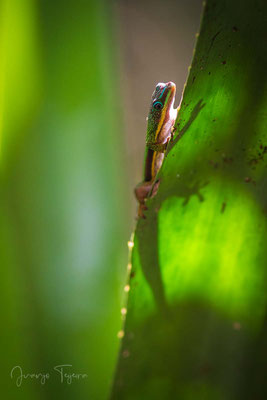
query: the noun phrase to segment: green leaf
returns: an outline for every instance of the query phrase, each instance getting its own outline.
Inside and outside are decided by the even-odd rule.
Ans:
[[[263,1],[254,2],[247,0],[241,3],[224,0],[219,2],[209,0],[205,8],[200,33],[176,125],[176,137],[169,147],[159,176],[160,184],[157,195],[147,203],[146,219],[139,219],[135,234],[127,315],[112,399],[184,399],[266,399],[266,264],[266,221],[267,99],[266,82],[267,60],[266,44],[267,34],[267,3]]]

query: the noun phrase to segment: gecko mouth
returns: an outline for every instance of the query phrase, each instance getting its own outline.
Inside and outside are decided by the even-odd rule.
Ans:
[[[170,104],[172,102],[174,102],[174,100],[176,92],[176,85],[172,82],[171,81],[167,83],[167,86],[170,91],[170,95],[169,100]]]

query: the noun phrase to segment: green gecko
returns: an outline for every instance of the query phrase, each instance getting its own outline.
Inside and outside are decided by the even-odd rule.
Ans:
[[[146,140],[145,166],[144,171],[144,181],[139,184],[135,189],[135,194],[139,204],[138,216],[144,218],[145,218],[143,211],[147,209],[145,202],[148,197],[153,197],[156,193],[160,182],[155,182],[155,178],[162,164],[164,157],[164,153],[167,147],[169,141],[172,137],[174,129],[174,124],[177,116],[178,108],[174,110],[173,106],[175,100],[176,86],[172,81],[167,83],[158,83],[152,95],[152,100],[147,120],[148,120]]]

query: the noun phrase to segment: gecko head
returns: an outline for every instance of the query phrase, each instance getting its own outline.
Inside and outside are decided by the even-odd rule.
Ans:
[[[155,113],[160,111],[164,109],[172,107],[174,102],[176,90],[176,86],[172,81],[165,83],[159,83],[157,84],[152,96],[151,109],[152,112],[155,111]]]
[[[173,105],[175,100],[176,86],[172,81],[165,83],[158,83],[153,93],[150,107],[148,119],[147,142],[155,142],[157,134],[166,121],[171,117],[173,109]]]

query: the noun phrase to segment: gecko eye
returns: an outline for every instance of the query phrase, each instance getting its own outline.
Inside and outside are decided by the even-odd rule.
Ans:
[[[157,110],[161,110],[163,108],[163,104],[160,102],[158,101],[153,104],[153,108]]]

